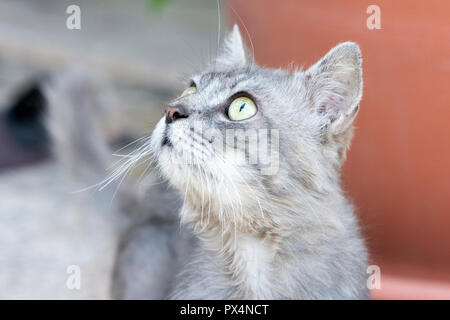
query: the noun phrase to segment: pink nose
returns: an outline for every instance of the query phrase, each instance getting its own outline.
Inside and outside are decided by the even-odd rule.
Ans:
[[[173,107],[169,106],[165,108],[165,111],[166,123],[170,123],[177,120],[178,119],[183,118],[187,118],[188,116],[187,112],[185,110],[181,105],[178,105]]]

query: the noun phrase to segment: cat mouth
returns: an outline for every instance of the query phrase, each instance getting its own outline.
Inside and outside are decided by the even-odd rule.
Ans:
[[[173,147],[173,145],[168,136],[166,131],[164,131],[163,137],[161,142],[161,146],[164,146]]]

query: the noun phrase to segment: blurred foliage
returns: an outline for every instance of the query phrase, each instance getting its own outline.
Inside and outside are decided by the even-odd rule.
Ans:
[[[163,10],[169,3],[173,1],[174,0],[147,0],[148,5],[151,11],[155,11],[159,12]]]

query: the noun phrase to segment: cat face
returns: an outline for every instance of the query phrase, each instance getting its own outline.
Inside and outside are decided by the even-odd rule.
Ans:
[[[156,126],[150,143],[157,157],[159,166],[166,177],[181,190],[197,196],[197,200],[202,203],[219,198],[222,206],[231,206],[255,203],[255,199],[262,199],[272,193],[290,193],[300,185],[304,188],[322,188],[323,179],[338,172],[351,136],[351,124],[357,112],[362,89],[360,51],[354,43],[344,43],[331,50],[324,58],[305,72],[267,69],[257,66],[245,48],[238,28],[236,25],[226,40],[216,61],[203,72],[192,77],[187,89],[166,107],[165,115]]]

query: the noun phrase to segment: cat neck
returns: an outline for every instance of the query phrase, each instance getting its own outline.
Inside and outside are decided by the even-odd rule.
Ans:
[[[230,285],[236,288],[236,298],[257,299],[268,299],[272,298],[270,286],[274,259],[277,253],[277,248],[279,237],[274,231],[276,229],[265,226],[254,226],[252,227],[230,223],[225,224],[217,218],[220,214],[212,211],[208,221],[205,208],[203,208],[203,223],[201,219],[202,212],[197,211],[200,209],[193,209],[191,205],[185,204],[182,210],[183,221],[190,221],[196,234],[201,241],[202,248],[206,254],[212,258],[218,268],[218,272],[226,275],[229,281]],[[222,213],[224,217],[227,214]]]
[[[303,247],[303,244],[312,245],[326,241],[329,235],[344,231],[344,227],[340,216],[329,210],[331,205],[337,210],[343,210],[340,204],[345,205],[341,198],[328,199],[329,205],[324,207],[308,205],[309,211],[296,212],[296,218],[292,219],[293,212],[288,212],[290,208],[279,208],[277,212],[256,206],[246,208],[245,213],[246,219],[235,220],[232,216],[237,212],[224,210],[188,197],[181,212],[182,221],[191,224],[202,244],[204,250],[216,263],[221,273],[226,274],[232,284],[237,288],[238,294],[237,298],[258,299],[272,299],[278,296],[273,284],[275,280],[272,275],[277,274],[281,277],[281,272],[280,251],[284,260],[299,253],[286,248]],[[287,221],[281,218],[292,215]]]

